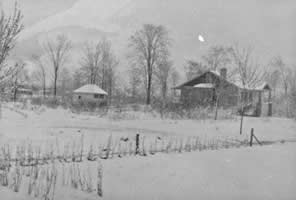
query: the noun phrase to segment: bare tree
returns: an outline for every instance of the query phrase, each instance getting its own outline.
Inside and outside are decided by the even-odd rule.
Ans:
[[[142,29],[137,31],[130,37],[130,41],[129,46],[132,50],[130,57],[131,62],[136,64],[136,66],[143,67],[145,72],[144,75],[144,79],[146,82],[147,87],[146,88],[146,103],[148,106],[151,102],[151,95],[153,76],[153,72],[155,69],[157,62],[161,60],[161,59],[169,54],[169,50],[170,40],[168,34],[168,32],[164,26],[157,26],[150,24],[145,24]]]
[[[205,59],[206,64],[210,70],[212,70],[216,71],[223,68],[227,69],[227,65],[231,63],[232,61],[231,56],[232,48],[230,47],[218,46],[214,46],[209,49],[209,50],[205,56],[203,56],[204,61]],[[221,80],[216,83],[215,90],[215,114],[214,119],[217,120],[218,118],[219,102],[223,95],[227,95],[225,88],[227,85],[225,81],[226,80]],[[227,77],[221,77],[224,78],[229,79],[233,73],[226,73]]]
[[[161,101],[161,116],[163,116],[163,112],[167,104],[167,99],[168,85],[168,81],[170,74],[172,66],[172,61],[169,61],[168,58],[165,58],[163,59],[157,63],[157,68],[156,66],[155,74],[158,79],[159,85],[160,85]]]
[[[200,75],[208,70],[209,68],[201,62],[199,62],[192,60],[187,60],[185,66],[184,65],[187,80],[190,80]]]
[[[75,71],[73,77],[73,87],[77,89],[78,88],[82,86],[82,85],[86,83],[83,77],[83,75],[81,71],[81,69],[79,69]]]
[[[59,82],[59,88],[61,89],[61,93],[63,98],[64,99],[67,94],[68,91],[73,89],[72,84],[72,77],[73,77],[71,73],[67,68],[63,68],[61,71],[61,74]]]
[[[12,66],[8,66],[5,62],[11,50],[14,48],[16,39],[19,34],[23,29],[22,21],[23,17],[21,12],[16,3],[15,6],[14,11],[11,16],[6,16],[4,12],[0,10],[0,84],[4,82],[17,70],[12,64]]]
[[[28,73],[24,67],[25,67],[25,63],[23,61],[20,61],[16,62],[14,67],[16,70],[16,71],[12,76],[11,81],[13,93],[13,100],[14,102],[18,99],[17,98],[18,91],[20,87],[21,86],[28,83],[29,79]]]
[[[219,45],[221,46],[214,46],[209,49],[208,53],[204,56],[203,55],[203,59],[210,70],[216,70],[219,68],[224,67],[231,62],[231,56],[230,51],[231,53],[232,49],[231,47],[226,47]]]
[[[23,17],[21,11],[18,7],[16,3],[15,2],[15,7],[13,12],[12,15],[8,16],[2,11],[0,9],[0,86],[10,80],[11,77],[17,70],[16,66],[12,65],[11,66],[6,64],[6,60],[9,55],[10,51],[14,48],[16,39],[19,34],[23,29],[23,26],[22,21]],[[2,116],[1,96],[0,94],[0,120]]]
[[[285,94],[286,96],[288,92],[289,80],[289,76],[291,75],[291,71],[284,62],[282,58],[279,56],[272,58],[270,65],[274,67],[278,72],[280,76]]]
[[[289,86],[289,81],[291,78],[292,72],[290,68],[288,67],[287,66],[283,60],[280,56],[279,56],[272,58],[270,65],[274,67],[277,71],[280,77],[284,91],[284,95],[286,107],[286,116],[289,117],[289,101],[288,103],[289,98],[288,94]]]
[[[274,68],[270,69],[267,71],[266,80],[271,86],[273,89],[273,97],[275,98],[276,96],[278,84],[279,84],[281,77],[279,70],[273,67]],[[271,62],[271,68],[273,64]]]
[[[43,96],[45,99],[46,95],[46,80],[47,76],[45,75],[47,75],[45,67],[41,59],[41,56],[37,55],[33,55],[32,58],[34,63],[37,65],[38,69],[38,70],[35,71],[32,76],[33,76],[33,78],[41,83],[43,92]]]
[[[100,43],[94,46],[88,43],[86,43],[84,48],[83,57],[81,63],[82,69],[81,67],[82,75],[83,73],[86,78],[88,83],[89,82],[91,84],[97,84],[99,80],[98,78],[99,74],[99,70],[102,58],[102,51]]]
[[[113,91],[114,86],[115,88],[115,69],[118,64],[117,59],[113,52],[111,47],[111,43],[105,39],[104,39],[94,46],[87,44],[84,50],[84,55],[82,59],[81,66],[82,64],[81,71],[86,78],[90,84],[99,84],[102,88],[108,92],[108,98],[109,102],[111,102]]]
[[[161,60],[157,65],[155,72],[156,77],[157,77],[160,84],[161,98],[164,106],[166,103],[167,97],[168,85],[168,81],[170,74],[172,66],[172,62],[165,58],[166,59]]]
[[[119,63],[114,53],[113,53],[110,41],[104,39],[101,41],[101,45],[102,56],[100,72],[101,77],[101,87],[108,92],[108,102],[111,103],[113,95],[113,91],[115,86],[115,74],[116,68]]]
[[[290,95],[291,107],[292,113],[291,111],[292,117],[296,118],[296,66],[292,66],[293,71],[292,72],[289,80],[290,88]]]
[[[171,70],[172,71],[171,74],[171,83],[173,88],[177,87],[177,85],[180,79],[180,75],[178,71],[173,67]],[[176,95],[176,91],[174,88],[173,93],[174,98]]]
[[[252,49],[250,48],[244,48],[240,47],[236,44],[231,52],[231,54],[232,54],[238,77],[239,81],[241,85],[241,88],[239,92],[240,112],[241,116],[240,125],[240,134],[242,134],[243,124],[243,123],[245,108],[244,94],[247,89],[247,88],[251,88],[255,86],[261,79],[262,81],[263,75],[261,71],[260,73],[260,69],[258,65],[259,64],[254,63],[251,57],[252,53]]]
[[[139,89],[143,83],[141,81],[141,76],[142,74],[141,69],[138,68],[132,65],[129,69],[128,73],[129,79],[129,88],[131,96],[133,100],[138,99],[139,95]]]
[[[49,59],[52,64],[53,68],[53,72],[54,96],[55,98],[57,94],[57,83],[59,76],[60,69],[65,63],[68,55],[71,49],[71,41],[67,39],[67,37],[63,35],[59,35],[58,37],[57,35],[56,41],[47,41],[47,42],[44,46],[44,48],[46,52],[48,55]]]

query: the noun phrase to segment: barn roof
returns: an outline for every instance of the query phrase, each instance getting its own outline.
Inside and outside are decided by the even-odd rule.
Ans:
[[[82,87],[75,90],[74,93],[83,94],[100,94],[107,95],[109,94],[98,86],[94,84],[89,84],[82,86]]]
[[[228,83],[233,85],[241,89],[252,90],[271,90],[271,87],[265,82],[259,82],[245,85],[244,87],[238,77],[232,77],[231,80],[225,79],[220,75],[220,72],[211,70],[204,73],[174,88],[175,89],[180,89],[186,86],[189,86],[197,88],[211,88],[215,87],[215,85],[211,83],[202,83],[196,84],[196,80],[197,80],[206,74],[209,73],[218,78],[228,82]]]

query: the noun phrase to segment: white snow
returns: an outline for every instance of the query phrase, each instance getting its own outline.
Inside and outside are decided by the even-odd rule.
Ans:
[[[105,184],[106,199],[208,199],[218,199],[222,200],[235,199],[251,199],[255,200],[272,199],[276,200],[281,199],[294,199],[296,195],[295,187],[296,185],[296,146],[294,145],[271,146],[241,149],[203,152],[201,153],[190,153],[175,155],[157,155],[153,157],[143,158],[132,158],[125,160],[113,160],[109,161],[104,164],[105,172]]]
[[[202,83],[194,85],[195,88],[214,88],[214,84],[210,83]]]
[[[179,154],[158,154],[154,156],[144,157],[132,157],[128,158],[103,161],[103,186],[104,196],[102,199],[114,200],[118,199],[122,200],[143,199],[163,199],[172,200],[185,199],[226,200],[231,199],[276,200],[280,199],[289,200],[295,199],[296,193],[295,189],[296,183],[296,148],[295,144],[280,145],[228,150],[198,152]],[[71,200],[76,199],[87,199],[91,200],[100,199],[95,193],[89,194],[81,192],[65,187],[58,187],[55,199]],[[34,199],[24,195],[14,193],[4,188],[0,187],[0,194],[5,197],[5,200],[29,200]]]
[[[94,84],[88,84],[86,85],[85,85],[75,90],[74,93],[83,94],[102,94],[107,95],[107,92],[106,92],[98,86]]]
[[[296,143],[286,143],[258,147],[207,151],[177,154],[158,154],[145,157],[127,157],[102,161],[103,167],[103,185],[104,199],[119,199],[123,200],[138,199],[226,199],[249,199],[256,200],[269,199],[273,200],[284,199],[295,199],[296,193],[295,189],[296,183]],[[69,110],[40,108],[40,112],[19,110],[28,116],[26,117],[4,107],[0,127],[0,143],[8,143],[21,142],[27,139],[39,142],[57,138],[61,141],[66,141],[84,134],[86,143],[91,144],[106,138],[111,134],[116,135],[133,136],[137,133],[156,136],[198,136],[215,137],[223,135],[232,136],[238,135],[239,125],[239,120],[202,121],[184,120],[162,120],[158,119],[136,120],[123,120],[115,121],[105,118],[83,114],[73,114]],[[275,141],[296,139],[296,124],[294,120],[275,118],[246,118],[244,128],[244,137],[248,136],[251,128],[255,128],[255,135],[261,140]],[[95,193],[89,194],[59,186],[55,199],[71,200],[76,199],[99,199]],[[7,200],[27,200],[34,199],[22,193],[14,193],[6,188],[0,187],[0,194]]]

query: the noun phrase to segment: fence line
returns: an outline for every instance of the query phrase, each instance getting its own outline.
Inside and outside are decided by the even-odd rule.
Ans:
[[[214,150],[232,148],[238,148],[244,146],[248,146],[248,139],[241,140],[236,137],[201,138],[196,136],[184,137],[152,137],[148,138],[137,133],[135,138],[126,137],[128,138],[121,137],[119,138],[109,137],[106,144],[99,144],[96,146],[91,145],[87,147],[84,144],[84,137],[82,134],[80,143],[73,143],[73,145],[64,145],[61,152],[60,145],[54,142],[42,151],[40,146],[35,146],[31,143],[18,145],[14,147],[7,145],[0,147],[0,171],[4,163],[16,162],[23,166],[45,165],[57,160],[57,161],[66,163],[73,162],[82,162],[83,160],[94,161],[100,159],[109,159],[117,157],[136,156],[144,156],[153,155],[157,153],[178,153],[195,151]]]

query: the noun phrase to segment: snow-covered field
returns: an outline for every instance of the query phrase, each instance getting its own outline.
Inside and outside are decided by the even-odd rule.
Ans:
[[[244,135],[239,137],[245,138],[249,136],[251,127],[255,129],[255,135],[262,141],[283,141],[271,145],[260,147],[231,149],[175,154],[158,154],[144,157],[139,156],[102,160],[103,170],[103,199],[259,199],[296,199],[295,189],[296,185],[296,143],[292,142],[296,140],[296,124],[294,120],[275,118],[245,118]],[[60,109],[45,109],[41,112],[21,110],[25,116],[4,107],[0,124],[0,144],[22,143],[29,140],[36,143],[51,140],[67,141],[84,136],[86,145],[92,145],[108,138],[110,134],[114,136],[134,137],[137,132],[141,135],[162,137],[179,136],[200,136],[205,137],[230,136],[239,136],[239,120],[204,121],[184,120],[165,120],[149,118],[143,118],[135,120],[111,120],[106,117],[101,118],[97,116],[73,114],[69,111]],[[95,192],[90,194],[69,188],[57,186],[55,199],[99,199]],[[34,199],[21,192],[16,194],[9,189],[0,186],[0,195],[8,200],[25,200]],[[95,163],[84,163],[94,168]]]
[[[105,137],[111,134],[116,135],[133,136],[137,133],[145,135],[170,136],[201,136],[206,135],[207,137],[220,135],[225,136],[239,136],[239,119],[231,120],[166,120],[156,119],[138,114],[139,120],[112,120],[105,117],[93,116],[85,114],[75,114],[68,110],[58,109],[45,109],[40,112],[24,110],[20,110],[25,116],[19,114],[4,107],[3,112],[3,116],[0,122],[0,137],[8,139],[18,140],[23,139],[37,140],[40,139],[45,140],[54,137],[65,138],[74,137],[80,134],[84,134],[93,140],[96,138]],[[259,139],[266,140],[296,139],[296,120],[280,118],[245,118],[243,132],[244,135],[249,135],[251,128],[255,128],[255,134]]]

